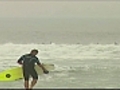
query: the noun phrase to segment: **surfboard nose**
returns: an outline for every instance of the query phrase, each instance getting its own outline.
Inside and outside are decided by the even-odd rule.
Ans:
[[[0,72],[0,81],[13,81],[19,79],[23,77],[22,74],[22,69],[18,68],[11,68],[11,69]]]

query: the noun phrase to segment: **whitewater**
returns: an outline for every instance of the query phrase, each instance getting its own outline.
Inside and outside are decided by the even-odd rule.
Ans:
[[[34,48],[39,50],[39,54],[37,56],[43,64],[44,63],[51,63],[55,65],[55,69],[52,71],[47,76],[46,74],[39,76],[39,78],[38,82],[35,87],[36,88],[119,88],[120,86],[119,81],[120,83],[120,45],[108,44],[91,44],[87,45],[77,44],[54,44],[56,43],[48,44],[19,44],[7,43],[5,44],[0,44],[0,72],[15,66],[20,66],[16,63],[18,58],[22,55],[30,52]],[[0,82],[0,88],[23,88],[23,80],[18,80],[20,81],[6,82]]]

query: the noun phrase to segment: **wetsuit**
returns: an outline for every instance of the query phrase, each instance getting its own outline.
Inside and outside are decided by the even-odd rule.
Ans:
[[[22,56],[18,59],[18,63],[23,63],[22,68],[23,66],[23,76],[25,80],[29,80],[29,77],[32,76],[34,80],[35,79],[38,79],[38,75],[34,67],[36,62],[39,66],[40,62],[39,59],[37,57],[30,54],[27,54]]]

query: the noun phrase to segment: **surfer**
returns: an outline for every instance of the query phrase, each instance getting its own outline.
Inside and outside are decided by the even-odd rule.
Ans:
[[[26,54],[21,56],[18,60],[17,62],[21,65],[22,65],[23,73],[24,81],[24,85],[25,89],[32,89],[37,82],[38,78],[38,75],[34,67],[36,62],[38,66],[41,67],[44,73],[47,74],[50,72],[44,68],[44,67],[40,62],[40,60],[35,56],[38,54],[38,50],[36,49],[32,49],[34,50],[31,50],[30,54]],[[31,85],[29,85],[29,77],[32,76],[33,80],[31,81]]]

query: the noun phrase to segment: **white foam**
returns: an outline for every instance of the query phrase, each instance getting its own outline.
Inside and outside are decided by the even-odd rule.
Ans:
[[[5,44],[0,44],[0,51],[1,49],[0,56],[0,60],[5,59],[13,59],[17,58],[23,54],[25,53],[29,53],[30,50],[34,48],[40,49],[39,50],[40,52],[38,56],[39,56],[44,59],[109,59],[113,58],[115,59],[119,59],[120,51],[120,45],[108,44],[110,45],[97,45],[93,44],[87,45],[75,44],[71,45],[63,44],[60,45],[56,44],[43,44],[45,45],[41,44],[18,44],[9,43]]]

